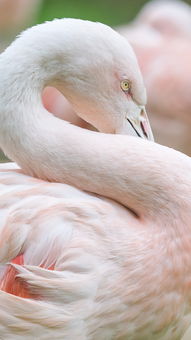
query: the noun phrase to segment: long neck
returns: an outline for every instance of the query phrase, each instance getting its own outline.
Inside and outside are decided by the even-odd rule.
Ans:
[[[0,146],[9,157],[16,162],[29,174],[47,180],[68,183],[83,190],[92,192],[115,200],[133,211],[140,218],[152,218],[152,220],[160,220],[161,216],[166,215],[166,219],[172,221],[172,218],[182,219],[190,209],[191,204],[189,196],[191,162],[189,158],[173,150],[136,138],[125,136],[102,134],[82,129],[60,120],[47,112],[43,107],[41,101],[41,91],[45,84],[45,80],[34,76],[37,65],[31,65],[30,69],[24,64],[17,69],[16,59],[6,66],[0,57],[0,72],[1,76],[0,91]]]

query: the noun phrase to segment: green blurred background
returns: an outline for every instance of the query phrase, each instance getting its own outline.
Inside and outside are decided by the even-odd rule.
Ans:
[[[38,22],[41,22],[55,18],[67,17],[71,17],[91,20],[94,21],[100,21],[106,24],[115,26],[121,24],[125,23],[133,19],[134,17],[139,11],[144,4],[149,1],[141,0],[97,0],[93,1],[89,0],[45,0],[42,4],[38,19]],[[187,3],[191,4],[191,0],[186,0]]]

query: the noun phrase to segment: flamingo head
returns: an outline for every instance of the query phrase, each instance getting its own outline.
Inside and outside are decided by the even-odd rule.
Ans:
[[[64,69],[64,74],[63,79],[65,79],[64,93],[67,98],[72,104],[74,109],[78,114],[82,118],[95,127],[98,131],[109,133],[117,133],[134,135],[148,139],[153,139],[152,133],[145,109],[146,99],[146,92],[143,81],[135,55],[129,43],[121,36],[109,27],[99,23],[94,23],[87,21],[72,20],[67,23],[72,24],[73,36],[71,45],[75,46],[75,50],[72,48],[67,55],[73,68],[72,72]],[[76,43],[72,43],[75,39]]]
[[[9,49],[10,59],[14,53],[14,60],[20,65],[20,60],[24,55],[24,65],[31,65],[31,68],[25,67],[24,80],[29,79],[30,85],[36,77],[41,90],[47,86],[54,86],[65,96],[78,116],[94,126],[98,131],[106,133],[116,133],[129,134],[149,139],[153,139],[152,133],[145,109],[146,99],[146,93],[143,81],[135,55],[129,43],[120,35],[112,29],[104,24],[76,19],[58,19],[39,25],[33,27],[24,32],[12,45]],[[41,45],[41,49],[37,48]]]

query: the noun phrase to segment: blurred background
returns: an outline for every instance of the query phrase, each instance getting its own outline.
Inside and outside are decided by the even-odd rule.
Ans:
[[[191,29],[191,11],[189,6],[183,8],[183,12],[190,12],[188,16],[188,24],[189,28],[185,27],[184,31],[179,37],[179,31],[173,38],[174,43],[172,47],[172,39],[166,36],[164,30],[165,23],[158,22],[153,24],[150,19],[150,24],[149,33],[144,33],[143,27],[141,22],[142,18],[133,24],[128,25],[140,12],[143,6],[150,2],[143,0],[98,0],[94,1],[84,0],[0,0],[0,47],[1,51],[13,40],[18,33],[27,27],[39,23],[55,18],[70,17],[100,21],[116,28],[122,34],[128,38],[132,44],[137,55],[145,81],[148,93],[148,98],[152,98],[148,105],[149,113],[157,112],[151,120],[151,125],[153,120],[154,128],[158,142],[174,147],[179,150],[191,155],[191,101],[185,104],[188,99],[181,97],[178,103],[184,101],[181,106],[177,106],[173,107],[173,100],[169,104],[171,111],[175,112],[177,107],[179,111],[175,113],[175,117],[171,117],[168,111],[169,109],[163,105],[163,117],[162,119],[155,98],[159,98],[157,93],[153,95],[151,87],[157,88],[157,75],[151,82],[150,75],[157,73],[150,69],[149,72],[147,66],[153,64],[153,53],[159,60],[163,60],[163,68],[161,67],[166,76],[170,67],[172,56],[177,55],[176,50],[182,53],[175,62],[175,67],[180,64],[187,65],[187,60],[182,61],[183,54],[190,59],[191,55],[190,43]],[[176,88],[180,87],[179,80],[185,79],[185,83],[180,86],[189,90],[187,97],[191,98],[191,69],[187,70],[181,70],[176,76],[172,75],[170,79],[164,77],[162,84],[159,83],[160,92],[168,92],[165,88],[171,81],[175,84]],[[191,5],[191,0],[188,0],[183,2],[170,0],[171,5],[178,3],[187,4]],[[180,15],[180,22],[178,30],[182,30],[181,26],[186,20]],[[171,93],[168,95],[174,98],[177,95],[171,85]],[[6,159],[0,151],[0,163]],[[168,11],[164,9],[161,15],[163,19]],[[159,100],[163,103],[169,100],[164,97]],[[174,24],[178,22],[177,13],[174,17]],[[175,130],[172,136],[169,136],[169,130]],[[182,72],[189,77],[189,83],[182,73]],[[162,0],[157,2],[164,4],[168,2]],[[164,48],[167,59],[164,60]],[[159,13],[156,6],[154,13]],[[184,124],[182,124],[182,119],[185,115]],[[153,18],[153,12],[151,11],[151,19]],[[180,45],[183,40],[183,46]],[[170,44],[170,50],[168,50]],[[190,117],[188,118],[190,112]]]
[[[115,26],[126,23],[133,19],[147,1],[143,0],[98,0],[94,1],[84,0],[44,0],[39,11],[39,14],[34,23],[38,22],[42,22],[46,20],[50,20],[56,17],[58,18],[67,17],[71,17],[91,20],[94,21],[100,21],[108,25]],[[191,4],[191,0],[188,0],[187,3]]]

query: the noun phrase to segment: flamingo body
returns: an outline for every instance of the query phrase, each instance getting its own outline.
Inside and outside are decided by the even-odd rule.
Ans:
[[[142,79],[135,56],[126,40],[105,25],[72,19],[65,19],[43,24],[28,30],[0,56],[1,81],[0,86],[0,145],[11,158],[19,163],[20,168],[15,164],[3,164],[0,168],[0,265],[0,335],[6,339],[45,339],[120,340],[179,340],[191,323],[190,289],[190,255],[191,241],[190,232],[191,204],[190,200],[191,172],[190,158],[180,153],[153,143],[152,134],[145,110],[146,96]],[[94,126],[99,131],[89,131],[65,122],[50,114],[42,105],[41,98],[43,90],[48,85],[53,85],[61,91],[70,102],[79,116]],[[33,49],[40,43],[45,45],[45,49]],[[10,66],[9,62],[14,56],[14,63]]]
[[[189,263],[189,235],[172,237],[176,230],[160,228],[148,221],[144,222],[138,219],[126,208],[108,199],[83,192],[64,184],[49,183],[24,175],[21,170],[13,169],[7,164],[0,172],[1,194],[1,288],[0,296],[1,306],[1,320],[0,325],[1,337],[12,339],[24,337],[30,339],[37,337],[41,339],[61,338],[92,339],[129,339],[179,339],[189,325],[190,317],[188,311],[189,299],[185,293],[190,290],[189,276],[182,276]]]

